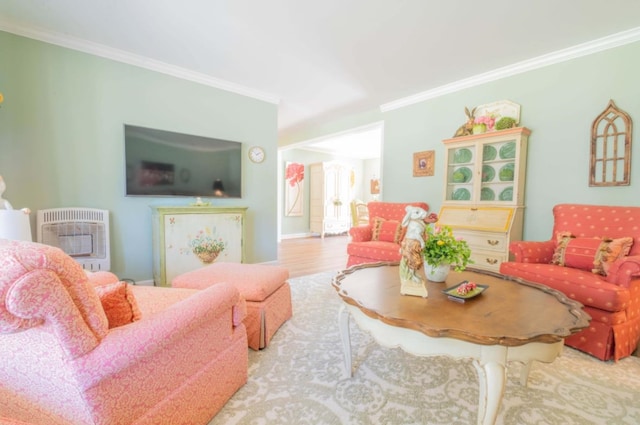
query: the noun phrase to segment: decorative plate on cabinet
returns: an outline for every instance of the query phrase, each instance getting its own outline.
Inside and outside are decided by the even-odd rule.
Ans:
[[[513,197],[513,186],[512,188],[511,186],[506,188],[500,193],[499,198],[499,200],[504,201],[512,201]]]
[[[472,151],[466,148],[462,148],[457,150],[454,153],[453,163],[459,164],[464,163],[470,163],[473,157]]]
[[[472,173],[470,169],[466,167],[461,167],[459,168],[453,172],[452,177],[452,181],[455,183],[466,183],[470,181],[472,177]]]
[[[501,168],[499,172],[499,177],[500,181],[513,181],[514,179],[514,167],[515,167],[514,163],[508,163],[501,167]]]
[[[482,177],[481,181],[484,182],[489,182],[493,180],[495,176],[495,169],[490,165],[483,165],[482,170]]]
[[[503,100],[495,102],[476,106],[475,116],[477,117],[485,115],[490,115],[495,118],[496,122],[503,117],[510,117],[515,119],[517,125],[520,121],[520,105],[508,100]]]
[[[485,187],[481,189],[481,200],[484,201],[491,201],[495,199],[495,194],[493,190],[489,188]]]
[[[483,148],[483,161],[490,161],[495,159],[497,155],[497,151],[495,147],[491,145],[485,145]]]
[[[499,154],[501,159],[511,159],[515,158],[516,150],[516,143],[512,141],[505,144],[500,148]]]
[[[471,196],[470,191],[465,188],[459,188],[454,191],[452,195],[452,199],[455,200],[462,200],[467,201],[465,200],[470,200]]]

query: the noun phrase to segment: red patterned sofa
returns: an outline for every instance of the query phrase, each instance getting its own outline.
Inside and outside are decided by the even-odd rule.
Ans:
[[[223,283],[204,290],[165,288],[128,285],[109,272],[100,272],[88,277],[78,263],[60,249],[40,244],[0,239],[0,392],[0,423],[22,423],[54,425],[164,424],[205,425],[247,380],[248,362],[246,330],[243,321],[247,310],[238,290],[230,283]]]
[[[590,354],[602,360],[617,360],[633,353],[640,339],[640,207],[584,205],[576,204],[560,204],[553,207],[554,224],[551,240],[542,242],[522,241],[510,243],[510,249],[515,261],[501,263],[500,273],[547,285],[562,292],[570,298],[582,302],[585,311],[592,317],[590,327],[565,339],[567,345]]]
[[[403,203],[377,202],[369,202],[367,206],[369,211],[369,224],[352,227],[349,231],[351,240],[347,247],[348,260],[347,267],[363,263],[371,263],[383,261],[400,261],[400,243],[404,235],[401,223],[406,213],[405,207],[409,205],[420,207],[428,211],[429,207],[425,202]]]

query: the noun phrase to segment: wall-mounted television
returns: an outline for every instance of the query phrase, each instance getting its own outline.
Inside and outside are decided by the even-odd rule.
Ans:
[[[124,124],[126,178],[126,196],[172,196],[241,198],[241,175],[242,143],[208,137],[197,136]]]

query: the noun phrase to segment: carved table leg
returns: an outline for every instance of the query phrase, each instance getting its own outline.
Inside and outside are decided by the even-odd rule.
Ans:
[[[528,379],[532,364],[532,361],[528,361],[523,364],[520,373],[520,383],[521,385],[526,387],[527,385]]]
[[[487,346],[482,349],[481,359],[472,361],[478,373],[479,381],[479,390],[478,425],[494,425],[504,392],[506,377],[506,361],[507,351],[506,347],[498,346]]]
[[[353,376],[352,365],[351,360],[352,362],[350,339],[349,323],[350,321],[350,314],[345,305],[343,303],[340,307],[338,314],[339,327],[345,360],[345,372],[347,377],[350,378]]]

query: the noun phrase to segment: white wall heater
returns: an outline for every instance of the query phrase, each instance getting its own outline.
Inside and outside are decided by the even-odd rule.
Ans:
[[[53,209],[37,210],[37,241],[44,244],[59,247],[81,265],[83,269],[91,271],[110,271],[109,211],[105,210],[86,208],[57,208]]]

